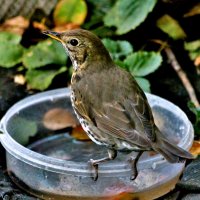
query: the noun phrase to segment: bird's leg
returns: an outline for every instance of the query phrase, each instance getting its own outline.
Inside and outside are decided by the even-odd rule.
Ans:
[[[95,173],[93,179],[96,181],[98,178],[98,164],[103,162],[115,159],[117,155],[117,151],[113,149],[108,149],[108,156],[97,160],[90,159],[90,161],[89,161],[94,169],[95,171]]]
[[[131,172],[132,170],[131,174],[132,173],[130,178],[131,180],[135,180],[138,174],[137,165],[137,163],[139,159],[143,152],[144,151],[138,151],[136,156],[132,156],[132,154],[128,160],[131,164]]]

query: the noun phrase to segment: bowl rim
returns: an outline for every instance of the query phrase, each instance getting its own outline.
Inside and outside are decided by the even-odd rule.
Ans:
[[[20,160],[33,166],[55,172],[66,173],[81,173],[85,175],[87,174],[91,174],[91,168],[88,163],[82,162],[68,161],[49,157],[33,151],[20,144],[11,137],[7,130],[6,125],[11,116],[15,114],[20,110],[34,104],[49,100],[53,102],[55,98],[56,99],[70,96],[70,88],[59,88],[61,89],[56,89],[38,93],[25,98],[21,100],[12,106],[6,113],[2,119],[0,123],[0,132],[4,133],[0,135],[0,141],[7,152],[15,157]],[[194,131],[191,123],[188,119],[185,113],[177,106],[167,100],[152,94],[145,93],[148,99],[152,99],[150,106],[157,105],[161,106],[164,102],[170,105],[170,110],[174,112],[174,109],[177,113],[177,115],[182,116],[183,120],[188,122],[187,130],[184,130],[189,134],[185,134],[185,136],[177,145],[188,150],[192,146],[194,135]],[[112,176],[111,174],[120,172],[120,174],[125,173],[131,170],[128,162],[117,162],[113,167],[112,163],[107,162],[100,165],[99,170],[99,174],[106,174]],[[157,162],[158,164],[162,164],[166,162],[159,162],[164,159],[160,154],[153,156],[147,160],[139,160],[138,165],[139,169],[155,166]]]

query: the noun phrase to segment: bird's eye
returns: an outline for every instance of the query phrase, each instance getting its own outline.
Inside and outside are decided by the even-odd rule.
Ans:
[[[72,46],[77,46],[78,44],[78,40],[76,39],[72,39],[71,38],[70,43]]]

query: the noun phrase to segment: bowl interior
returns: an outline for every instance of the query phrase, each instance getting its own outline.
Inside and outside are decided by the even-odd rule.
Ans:
[[[51,131],[45,123],[44,116],[50,111],[56,109],[64,110],[65,111],[75,118],[70,99],[70,89],[59,89],[54,91],[44,92],[25,99],[20,102],[10,109],[3,121],[3,128],[6,133],[13,138],[15,142],[33,151],[52,158],[77,162],[87,162],[90,158],[96,159],[106,155],[106,148],[95,144],[89,141],[85,142],[76,140],[68,134],[72,129],[63,127],[58,130]],[[189,139],[187,138],[192,136],[190,123],[184,113],[177,107],[171,103],[163,99],[147,93],[147,97],[153,112],[155,122],[164,135],[171,141],[186,149],[191,145],[184,141]],[[148,161],[155,158],[157,155],[148,152],[143,155],[140,162],[143,161]],[[119,154],[116,160],[108,163],[123,161],[126,160],[127,152]],[[12,147],[14,150],[15,146]]]

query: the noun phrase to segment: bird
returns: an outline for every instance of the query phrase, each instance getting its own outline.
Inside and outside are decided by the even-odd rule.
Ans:
[[[88,30],[80,29],[75,29],[62,32],[56,32],[48,30],[43,33],[60,42],[71,59],[73,67],[73,71],[71,79],[71,100],[74,111],[82,127],[92,141],[99,145],[104,145],[107,149],[108,155],[102,158],[94,160],[90,159],[90,163],[94,170],[93,180],[98,180],[98,165],[103,162],[115,159],[119,151],[126,151],[135,152],[138,156],[130,156],[129,161],[131,168],[131,174],[130,179],[135,180],[138,174],[137,163],[140,157],[144,151],[154,151],[161,154],[168,162],[173,163],[183,162],[187,159],[193,159],[192,154],[168,140],[166,136],[159,130],[155,123],[151,108],[144,92],[140,87],[132,75],[125,69],[117,66],[112,59],[108,51],[103,44],[100,38]]]

